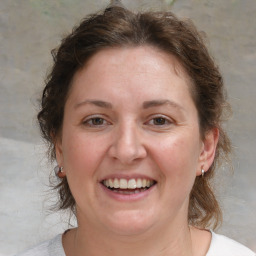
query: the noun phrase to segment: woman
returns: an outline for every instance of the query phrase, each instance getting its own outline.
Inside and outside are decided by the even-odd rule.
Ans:
[[[199,34],[192,24],[179,20],[171,13],[143,13],[135,14],[121,7],[111,7],[100,13],[88,17],[67,37],[63,40],[61,46],[53,53],[54,64],[42,96],[42,108],[38,116],[39,122],[43,136],[49,143],[52,158],[59,163],[55,170],[60,182],[57,187],[60,198],[59,209],[71,209],[77,218],[78,226],[26,252],[21,255],[89,255],[148,255],[152,256],[173,255],[205,255],[209,256],[226,255],[255,255],[252,251],[231,239],[215,234],[212,230],[221,222],[221,211],[210,185],[216,167],[223,159],[227,159],[230,151],[230,142],[222,127],[222,121],[228,106],[225,98],[222,77],[208,53]]]

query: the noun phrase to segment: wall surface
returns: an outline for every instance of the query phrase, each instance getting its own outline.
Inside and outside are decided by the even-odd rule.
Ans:
[[[57,214],[47,214],[47,205],[50,199],[48,184],[48,177],[52,170],[52,166],[46,162],[45,147],[39,135],[35,117],[38,106],[37,100],[40,94],[47,69],[51,63],[50,50],[58,44],[62,36],[69,33],[74,24],[87,14],[106,6],[110,1],[62,0],[1,0],[0,6],[0,158],[0,256],[13,254],[52,236],[68,227],[64,217]],[[207,33],[209,40],[209,47],[223,73],[234,114],[227,127],[233,142],[234,152],[233,162],[234,166],[234,174],[222,169],[219,171],[217,183],[218,192],[224,211],[224,222],[222,228],[217,232],[222,233],[243,243],[256,251],[256,174],[255,167],[256,145],[256,110],[255,106],[256,86],[256,50],[256,0],[187,0],[165,1],[131,1],[125,0],[124,5],[132,9],[146,9],[150,8],[167,9],[172,9],[178,16],[191,18],[199,28]]]

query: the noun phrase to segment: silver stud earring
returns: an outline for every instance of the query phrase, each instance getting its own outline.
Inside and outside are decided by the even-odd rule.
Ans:
[[[63,170],[63,167],[57,165],[54,169],[55,175],[60,178],[64,178],[65,176],[65,174]]]

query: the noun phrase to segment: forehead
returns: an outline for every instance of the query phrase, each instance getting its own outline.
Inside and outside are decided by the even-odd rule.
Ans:
[[[79,71],[77,71],[73,79],[71,92],[78,86],[80,91],[82,87],[86,87],[88,92],[94,89],[101,88],[101,90],[106,90],[115,87],[120,89],[120,93],[128,90],[132,93],[137,93],[141,90],[147,89],[151,92],[161,91],[161,90],[175,89],[175,85],[181,82],[185,84],[187,91],[191,90],[190,79],[185,70],[177,58],[154,47],[148,46],[139,46],[141,47],[111,48],[102,50],[93,55]]]
[[[110,64],[109,68],[114,67],[121,64],[126,65],[130,63],[132,65],[137,64],[136,70],[134,68],[134,73],[142,71],[138,67],[142,67],[145,65],[150,66],[156,69],[161,65],[165,64],[167,69],[172,69],[176,74],[184,79],[190,79],[187,73],[178,58],[171,54],[169,54],[162,50],[156,47],[148,45],[142,46],[116,47],[106,48],[101,50],[95,53],[84,65],[77,73],[89,68],[92,68],[99,64],[96,62],[101,62],[101,67],[95,67],[100,69],[102,67],[107,64]],[[159,67],[162,69],[163,66]]]

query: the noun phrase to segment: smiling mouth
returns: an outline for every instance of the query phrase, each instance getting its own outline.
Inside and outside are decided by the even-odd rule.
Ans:
[[[123,179],[114,178],[116,179],[108,179],[104,180],[101,182],[105,187],[114,192],[127,195],[136,194],[147,190],[156,184],[156,181],[148,179],[143,178],[142,180],[141,178],[135,179],[128,179],[130,180],[125,179],[121,178]]]

